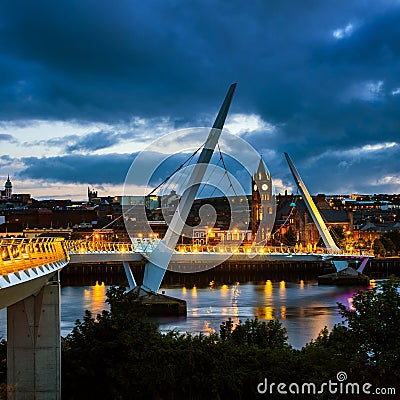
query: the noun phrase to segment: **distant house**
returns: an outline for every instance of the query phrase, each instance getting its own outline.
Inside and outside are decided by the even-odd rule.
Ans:
[[[400,222],[391,221],[383,222],[375,222],[367,221],[364,225],[358,226],[354,229],[354,239],[356,240],[365,239],[363,240],[368,241],[374,242],[374,240],[380,238],[381,234],[396,231],[400,231]]]

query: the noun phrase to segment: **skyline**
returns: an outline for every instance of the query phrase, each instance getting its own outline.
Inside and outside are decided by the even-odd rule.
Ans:
[[[289,152],[311,194],[360,193],[400,193],[399,131],[400,79],[397,72],[400,66],[400,1],[354,2],[337,1],[271,2],[256,1],[250,6],[238,1],[194,1],[188,5],[181,1],[166,3],[156,0],[138,4],[125,0],[111,6],[105,1],[44,1],[40,7],[28,1],[4,2],[0,5],[0,144],[0,186],[10,174],[16,193],[31,193],[35,197],[84,199],[88,185],[95,188],[103,195],[121,195],[125,175],[136,154],[154,140],[172,131],[195,126],[210,127],[229,84],[238,81],[238,87],[226,123],[228,130],[246,140],[262,154],[279,192],[296,190],[282,152]]]

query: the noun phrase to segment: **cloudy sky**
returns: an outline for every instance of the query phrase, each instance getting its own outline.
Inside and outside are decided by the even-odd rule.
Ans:
[[[36,197],[85,199],[87,185],[97,188],[102,195],[121,194],[125,176],[136,154],[157,138],[177,129],[211,125],[229,85],[236,81],[238,85],[227,122],[230,132],[245,139],[262,154],[280,191],[294,188],[283,154],[284,150],[289,153],[312,193],[400,193],[400,1],[378,0],[371,1],[325,0],[291,1],[191,0],[108,1],[104,0],[3,0],[0,4],[0,183],[10,174],[16,192],[32,193]]]

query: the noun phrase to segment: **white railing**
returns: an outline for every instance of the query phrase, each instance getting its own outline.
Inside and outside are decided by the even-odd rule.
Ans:
[[[13,273],[26,270],[32,268],[59,261],[64,259],[69,260],[69,256],[63,245],[63,239],[59,238],[38,238],[34,239],[0,239],[0,275],[4,276]]]

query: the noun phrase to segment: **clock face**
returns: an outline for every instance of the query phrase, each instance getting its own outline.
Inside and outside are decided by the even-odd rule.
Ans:
[[[268,185],[267,184],[263,184],[262,186],[262,190],[266,191],[268,189]]]
[[[257,192],[257,186],[255,183],[253,188],[255,192],[256,190]]]

